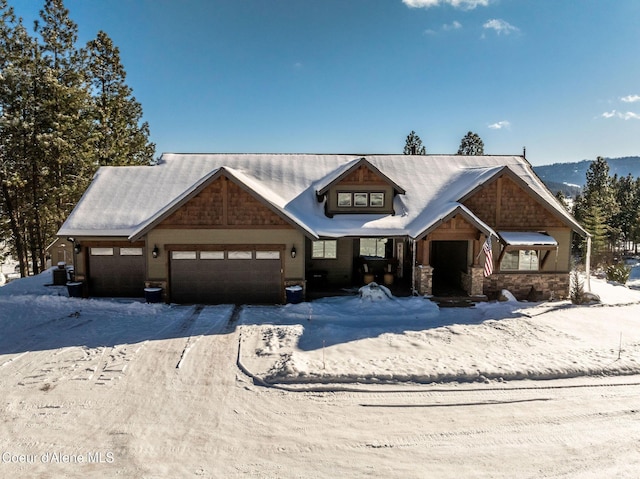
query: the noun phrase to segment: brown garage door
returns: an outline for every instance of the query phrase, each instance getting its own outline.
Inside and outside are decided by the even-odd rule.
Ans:
[[[282,275],[281,252],[268,250],[246,250],[215,251],[172,251],[171,256],[171,301],[178,303],[229,304],[262,304],[282,303]]]
[[[144,261],[143,248],[139,247],[90,247],[89,252],[89,283],[90,295],[95,296],[118,297],[144,297],[145,266]]]

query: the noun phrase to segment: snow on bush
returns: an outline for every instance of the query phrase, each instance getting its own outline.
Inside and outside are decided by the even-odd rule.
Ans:
[[[364,300],[375,301],[383,301],[388,300],[393,298],[393,296],[389,289],[384,286],[378,284],[373,282],[367,285],[360,288],[359,291],[360,298]]]

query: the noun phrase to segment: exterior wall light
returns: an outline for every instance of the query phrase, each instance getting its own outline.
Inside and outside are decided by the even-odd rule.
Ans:
[[[295,258],[297,254],[297,250],[296,250],[295,246],[296,245],[292,246],[291,251],[290,249],[291,258]]]
[[[153,258],[158,258],[159,254],[159,248],[155,244],[154,247],[152,251],[152,254]]]

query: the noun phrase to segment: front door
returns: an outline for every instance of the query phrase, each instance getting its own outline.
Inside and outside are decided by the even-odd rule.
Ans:
[[[433,294],[436,296],[453,296],[466,295],[461,282],[461,274],[467,272],[467,267],[468,241],[431,241],[431,265],[434,269],[433,274]]]

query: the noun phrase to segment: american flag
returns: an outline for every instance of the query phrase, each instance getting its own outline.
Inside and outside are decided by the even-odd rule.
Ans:
[[[492,248],[491,237],[488,237],[483,246],[483,250],[485,254],[484,276],[487,277],[491,275],[493,271],[493,265]]]

